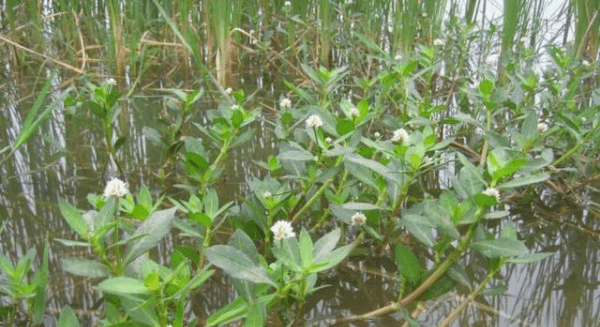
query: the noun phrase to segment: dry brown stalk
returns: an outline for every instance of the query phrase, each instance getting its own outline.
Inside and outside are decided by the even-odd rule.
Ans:
[[[19,49],[30,53],[43,58],[49,61],[68,69],[76,72],[80,74],[86,73],[82,70],[72,66],[68,64],[54,59],[30,49],[23,46],[1,35],[0,36],[0,41],[2,41],[14,46],[15,47]]]

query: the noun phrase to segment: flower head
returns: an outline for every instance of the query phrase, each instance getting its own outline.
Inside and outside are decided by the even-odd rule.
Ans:
[[[289,222],[283,220],[279,220],[279,221],[272,225],[271,230],[273,232],[274,236],[274,240],[277,241],[284,239],[284,238],[295,237],[295,234],[291,225]]]
[[[263,198],[265,199],[269,199],[273,196],[272,195],[269,191],[265,191],[263,194]]]
[[[285,1],[284,4],[284,6],[288,7],[291,6],[291,2],[289,1]]]
[[[289,108],[291,107],[291,103],[290,99],[286,98],[284,98],[280,100],[280,107],[283,108]]]
[[[326,137],[325,140],[327,143],[331,144],[333,140],[332,139],[331,137]]]
[[[379,137],[380,139],[381,135],[379,132],[375,132],[374,135],[374,137],[378,139]]]
[[[116,178],[114,178],[108,182],[105,188],[104,192],[104,196],[107,197],[113,196],[116,197],[122,197],[129,193],[129,191],[126,184],[122,181]]]
[[[113,85],[113,86],[117,84],[116,80],[113,78],[108,78],[105,82],[109,85]]]
[[[410,139],[410,137],[408,133],[405,129],[401,128],[399,129],[398,129],[393,132],[392,141],[393,142],[398,143],[396,142],[401,142],[408,143]]]
[[[360,112],[359,111],[356,107],[354,107],[350,109],[349,114],[350,116],[354,118],[359,116]]]
[[[394,60],[399,61],[402,59],[402,55],[401,54],[397,54],[394,58]]]
[[[351,218],[352,224],[359,226],[361,226],[365,224],[366,220],[366,216],[361,212],[356,212]]]
[[[231,110],[235,110],[239,109],[239,105],[235,104],[231,106]]]
[[[433,45],[438,46],[442,46],[446,43],[441,39],[436,39],[433,41]]]
[[[500,195],[499,191],[495,188],[488,188],[482,193],[488,196],[494,197],[499,203],[500,200]]]
[[[314,128],[315,128],[319,127],[323,125],[323,123],[319,115],[314,114],[310,116],[309,116],[306,122],[307,127]]]
[[[229,95],[233,92],[232,88],[230,87],[229,87],[225,89],[225,93]]]
[[[538,133],[542,134],[548,130],[548,128],[547,124],[543,122],[539,122],[537,125],[537,129]]]

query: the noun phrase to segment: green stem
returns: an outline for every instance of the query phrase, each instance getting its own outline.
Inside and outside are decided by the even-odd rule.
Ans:
[[[302,214],[314,204],[329,187],[333,182],[334,180],[335,179],[331,178],[328,180],[323,184],[306,204],[295,213],[291,220],[292,224],[293,223],[299,218],[301,214]],[[344,158],[341,155],[336,162],[334,166],[335,167],[339,166]]]

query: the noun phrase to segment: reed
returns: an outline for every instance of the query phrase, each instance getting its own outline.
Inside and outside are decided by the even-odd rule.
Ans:
[[[579,59],[583,59],[594,62],[597,60],[600,37],[600,0],[572,0],[571,4],[575,18],[574,53],[575,58]]]

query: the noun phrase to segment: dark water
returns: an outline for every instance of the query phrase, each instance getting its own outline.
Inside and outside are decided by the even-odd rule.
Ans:
[[[501,295],[477,298],[455,321],[453,326],[600,326],[599,249],[600,231],[596,188],[591,183],[569,193],[539,187],[530,202],[506,208],[514,213],[512,217],[533,252],[557,252],[553,256],[541,262],[527,265],[509,265],[491,287],[507,285],[507,291]],[[42,253],[44,240],[56,238],[72,239],[76,238],[60,215],[56,200],[63,198],[81,208],[89,208],[86,198],[88,193],[101,193],[109,175],[117,172],[102,169],[106,158],[97,123],[57,110],[36,136],[0,167],[2,179],[0,186],[0,214],[3,221],[8,220],[5,231],[0,236],[0,250],[13,260],[20,258],[31,247]],[[327,286],[314,294],[303,308],[307,325],[328,326],[336,317],[363,314],[396,300],[398,283],[396,266],[388,256],[373,255],[361,260],[350,258],[337,269],[322,276],[320,283]],[[142,185],[149,185],[156,193],[166,189],[170,195],[188,197],[174,186],[178,178],[177,169],[172,169],[171,181],[160,180],[155,176],[163,164],[163,154],[146,141],[141,131],[144,126],[154,126],[156,116],[164,106],[164,98],[155,94],[124,100],[129,116],[128,134],[130,138],[121,153],[126,179],[133,193]],[[83,325],[92,325],[100,313],[100,295],[93,287],[95,282],[71,276],[61,271],[60,259],[65,256],[89,256],[86,251],[78,252],[51,241],[47,321],[49,326],[54,325],[59,309],[68,304],[77,310]],[[218,183],[219,194],[230,194],[233,201],[245,193],[245,181],[260,174],[260,170],[253,162],[274,153],[269,131],[263,122],[258,122],[253,140],[246,146],[234,150],[229,158],[223,183]],[[5,79],[3,84],[1,135],[2,145],[13,143],[16,128],[31,105],[31,99],[21,100],[23,86]],[[216,275],[193,301],[192,308],[197,316],[207,316],[233,299],[235,295],[224,276]],[[424,304],[419,319],[424,326],[436,326],[463,300],[469,289],[459,286],[457,291]],[[353,324],[357,326],[401,326],[401,314],[394,315]],[[466,260],[467,273],[475,280],[481,280],[485,274],[480,269],[483,258],[472,256]],[[176,235],[169,235],[159,248],[158,259],[164,262],[163,254],[181,241]],[[198,105],[199,115],[193,119],[202,123],[202,110],[213,108],[217,104],[205,102]],[[267,103],[276,101],[266,93],[260,101]],[[370,251],[368,242],[363,250]]]

